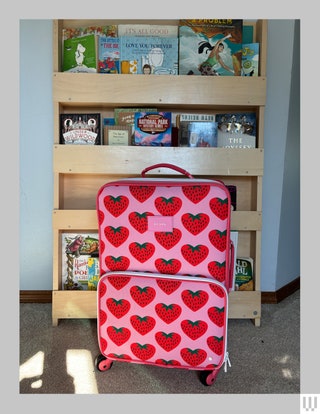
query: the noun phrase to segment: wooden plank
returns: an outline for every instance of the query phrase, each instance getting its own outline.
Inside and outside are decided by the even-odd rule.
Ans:
[[[108,174],[113,175],[121,173],[124,177],[130,175],[139,176],[143,169],[151,165],[163,162],[175,164],[188,171],[193,175],[201,175],[205,176],[218,175],[263,176],[263,149],[244,149],[208,148],[193,148],[171,147],[163,147],[113,146],[54,145],[53,152],[54,160],[53,164],[55,172],[67,174]],[[149,173],[153,175],[166,174],[182,175],[165,168],[159,168]]]
[[[266,77],[223,77],[175,75],[158,76],[152,75],[147,77],[138,75],[134,76],[125,74],[106,76],[95,73],[77,73],[75,77],[73,73],[54,72],[53,77],[53,101],[68,104],[75,103],[88,105],[123,106],[143,106],[147,105],[180,107],[192,105],[202,108],[216,106],[221,107],[225,105],[249,107],[254,106],[264,106],[266,98]]]

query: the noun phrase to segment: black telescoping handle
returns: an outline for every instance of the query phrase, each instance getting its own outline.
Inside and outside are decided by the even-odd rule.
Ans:
[[[173,164],[165,163],[161,163],[153,165],[152,165],[146,168],[141,172],[141,176],[144,177],[147,172],[153,169],[160,168],[167,168],[172,169],[192,179],[193,177],[189,172]]]

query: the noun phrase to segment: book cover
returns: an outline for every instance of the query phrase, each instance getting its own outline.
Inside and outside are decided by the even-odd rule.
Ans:
[[[172,133],[171,112],[135,112],[134,131],[134,141],[135,145],[146,146],[172,146]]]
[[[238,240],[238,236],[239,232],[237,231],[230,231],[230,238],[233,244],[234,252],[234,259],[233,274],[232,283],[230,287],[230,288],[233,292],[235,289],[235,282],[237,266],[237,262],[236,260],[237,256]]]
[[[117,37],[117,25],[113,24],[111,25],[93,26],[70,28],[63,28],[62,31],[62,39],[64,40],[72,38],[84,36],[90,34],[99,35],[97,36]]]
[[[155,75],[178,75],[178,37],[149,37],[143,36],[127,37],[125,36],[120,38],[121,71],[121,73],[154,74]],[[134,73],[130,67],[130,61],[132,66],[137,69]]]
[[[82,234],[78,233],[62,233],[61,237],[62,247],[62,288],[65,290],[92,290],[94,284],[97,277],[99,277],[99,260],[98,256],[99,252],[99,241],[97,233]],[[89,274],[91,281],[89,285],[88,284]]]
[[[196,122],[200,121],[205,122],[215,122],[215,115],[213,114],[206,114],[185,113],[181,114],[177,114],[176,117],[176,125],[178,129],[178,146],[183,147],[187,147],[188,145],[189,134],[188,133],[188,126],[190,121]]]
[[[127,125],[110,125],[105,127],[104,128],[104,144],[107,145],[117,145],[126,146],[131,145],[132,131],[132,130],[131,126]]]
[[[179,75],[228,76],[241,76],[242,35],[243,25],[243,20],[239,19],[183,19],[179,21]]]
[[[198,121],[196,122],[188,122],[188,147],[217,147],[217,122],[206,122]]]
[[[254,289],[253,274],[253,259],[249,257],[240,257],[236,259],[235,287],[235,291],[251,291]]]
[[[242,45],[242,76],[258,76],[259,72],[259,43],[246,43]]]
[[[100,145],[102,143],[101,134],[101,117],[100,113],[92,113],[88,114],[84,113],[74,113],[72,114],[60,114],[60,144]]]
[[[237,207],[237,187],[234,185],[226,185],[226,186],[228,189],[230,194],[231,204],[231,211],[236,211]]]
[[[143,24],[118,24],[118,36],[126,36],[130,37],[137,36],[146,37],[144,36],[163,37],[178,37],[178,25],[165,25]]]
[[[97,52],[96,35],[92,34],[74,38],[65,39],[63,43],[63,57],[62,72],[73,72],[77,73],[81,72],[86,73],[93,73],[97,72]]]
[[[216,114],[216,121],[218,124],[218,142],[217,146],[227,148],[256,148],[256,113],[226,113],[224,114]]]
[[[114,114],[115,124],[118,125],[128,125],[133,126],[134,124],[134,116],[136,112],[157,112],[157,108],[151,107],[123,107],[121,108],[114,108]]]
[[[100,73],[115,74],[120,73],[120,52],[119,37],[113,37],[99,36],[98,41],[98,72]]]

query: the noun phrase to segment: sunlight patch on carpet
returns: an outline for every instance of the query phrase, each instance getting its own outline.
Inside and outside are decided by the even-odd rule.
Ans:
[[[94,365],[90,351],[82,349],[80,350],[68,350],[66,354],[67,371],[69,375],[73,377],[75,392],[75,394],[98,394],[97,384],[95,379],[94,370],[95,372]]]

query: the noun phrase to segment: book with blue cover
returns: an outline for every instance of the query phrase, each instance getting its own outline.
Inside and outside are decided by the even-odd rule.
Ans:
[[[225,76],[241,76],[242,33],[243,27],[243,20],[239,19],[183,19],[179,21],[179,75]]]
[[[133,115],[135,116],[134,125],[134,145],[145,146],[172,146],[172,112],[137,112]]]
[[[163,75],[178,75],[178,37],[168,37],[140,36],[130,37],[125,36],[120,37],[121,73],[127,73]]]
[[[115,74],[120,73],[120,51],[119,38],[115,37],[99,36],[98,43],[98,72],[100,73]]]

